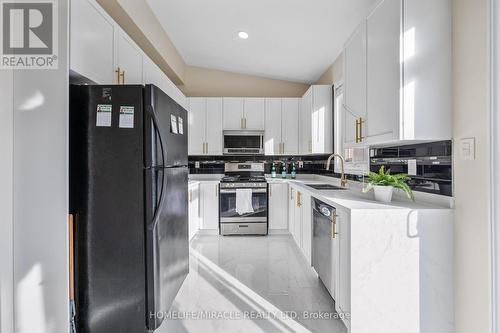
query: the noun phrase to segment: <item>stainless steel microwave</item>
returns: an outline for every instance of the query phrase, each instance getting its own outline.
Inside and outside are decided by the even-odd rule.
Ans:
[[[226,155],[264,155],[264,131],[240,130],[224,130],[223,133],[224,151],[222,152]]]

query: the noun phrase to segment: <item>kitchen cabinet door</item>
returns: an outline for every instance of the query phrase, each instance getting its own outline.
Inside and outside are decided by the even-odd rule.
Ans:
[[[222,126],[223,114],[222,110],[223,108],[222,98],[216,97],[210,97],[206,99],[206,135],[207,151],[209,155],[223,155],[223,130]]]
[[[300,191],[296,190],[295,200],[294,215],[294,231],[293,235],[296,243],[299,248],[302,248],[302,205],[301,201],[303,197],[303,195]]]
[[[207,121],[206,116],[207,101],[206,98],[198,97],[189,98],[189,118],[188,125],[189,123],[188,134],[188,155],[202,155],[206,154],[206,147],[205,143],[206,133],[206,125]]]
[[[114,60],[114,56],[115,26],[114,22],[94,0],[80,0],[71,2],[70,50],[70,69],[98,84],[112,84],[116,82]]]
[[[296,189],[291,186],[289,186],[288,195],[288,228],[290,233],[294,238],[295,217],[295,210],[296,202],[295,204]]]
[[[189,197],[188,195],[189,201],[189,239],[190,241],[199,230],[200,214],[200,184],[189,185]]]
[[[332,97],[333,93],[332,86],[328,85],[313,85],[312,132],[312,153],[317,154],[329,154],[333,153],[333,129],[332,106]]]
[[[200,183],[200,190],[202,197],[202,211],[200,223],[200,229],[207,230],[219,230],[219,190],[218,192],[219,183],[213,182]]]
[[[343,116],[342,120],[344,124],[343,126],[344,142],[344,148],[348,148],[350,146],[357,144],[358,130],[358,123],[359,118],[350,112],[343,106],[342,111]]]
[[[277,155],[282,154],[281,148],[282,146],[282,98],[267,98],[265,102],[265,128],[264,147],[266,155]]]
[[[243,98],[227,97],[223,97],[223,129],[228,130],[243,129],[243,125],[244,111],[243,113],[244,100]]]
[[[144,56],[143,61],[143,72],[144,84],[153,84],[158,87],[163,91],[165,92],[165,88],[162,75],[161,76],[162,72],[158,66],[148,57]]]
[[[366,21],[364,20],[358,27],[350,38],[346,43],[344,47],[344,78],[345,98],[344,102],[347,109],[359,117],[366,117],[366,86],[367,74],[366,67],[367,59],[366,32]]]
[[[284,153],[286,155],[297,155],[299,152],[299,118],[300,98],[282,98],[282,138]],[[267,118],[266,120],[266,127],[267,125]]]
[[[269,229],[274,230],[286,230],[288,227],[287,213],[288,211],[288,185],[285,183],[269,183]]]
[[[367,50],[368,54],[367,61],[367,118],[366,135],[368,140],[382,136],[387,139],[395,139],[399,137],[400,107],[400,87],[401,77],[400,44],[401,0],[383,0],[367,19]]]
[[[311,266],[312,262],[312,213],[311,196],[302,193],[301,204],[301,216],[302,214],[301,228],[302,250],[307,261]]]
[[[245,129],[254,130],[265,130],[265,98],[244,98],[244,125]]]
[[[143,84],[142,53],[141,49],[134,43],[126,33],[119,29],[117,40],[117,65],[123,75],[120,84]]]
[[[300,121],[299,130],[299,135],[300,141],[299,146],[300,150],[300,154],[304,155],[312,153],[312,97],[312,86],[301,99]]]
[[[336,308],[338,312],[346,314],[346,313],[350,313],[351,307],[350,294],[351,296],[351,259],[351,254],[350,247],[351,249],[350,234],[350,214],[346,211],[337,208],[336,214],[337,214],[337,233],[339,251],[338,252],[338,269],[336,273],[337,280],[336,284],[338,288],[336,292],[337,297],[336,302]]]

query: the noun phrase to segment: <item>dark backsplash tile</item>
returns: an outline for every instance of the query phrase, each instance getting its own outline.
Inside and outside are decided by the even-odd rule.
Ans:
[[[377,148],[372,148],[370,152],[370,171],[377,172],[382,164],[393,173],[408,173],[407,159],[417,159],[417,176],[411,176],[409,184],[414,191],[425,192],[452,196],[452,141],[442,141],[422,144]],[[340,174],[325,169],[329,154],[322,155],[284,156],[189,156],[189,166],[191,174],[224,174],[224,163],[229,162],[265,162],[265,173],[270,175],[273,162],[277,167],[277,174],[281,173],[281,167],[284,162],[289,173],[291,173],[293,163],[296,163],[296,174],[315,174],[340,178]],[[364,177],[355,175],[346,175],[348,179],[359,181]],[[299,169],[299,160],[304,165]],[[200,168],[195,168],[197,161]]]

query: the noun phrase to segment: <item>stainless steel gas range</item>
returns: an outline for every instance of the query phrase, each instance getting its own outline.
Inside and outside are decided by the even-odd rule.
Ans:
[[[219,226],[221,235],[267,235],[268,231],[268,185],[265,179],[264,172],[264,163],[246,162],[248,163],[225,163],[225,177],[223,177],[220,184],[219,207]]]

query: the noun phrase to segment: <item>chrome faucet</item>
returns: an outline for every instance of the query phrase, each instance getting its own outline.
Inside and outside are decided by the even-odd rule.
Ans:
[[[333,154],[328,158],[326,166],[326,170],[329,170],[330,168],[331,162],[334,157],[338,157],[340,159],[341,163],[341,186],[345,188],[347,185],[347,180],[345,176],[344,168],[345,160],[341,155],[337,154]]]

